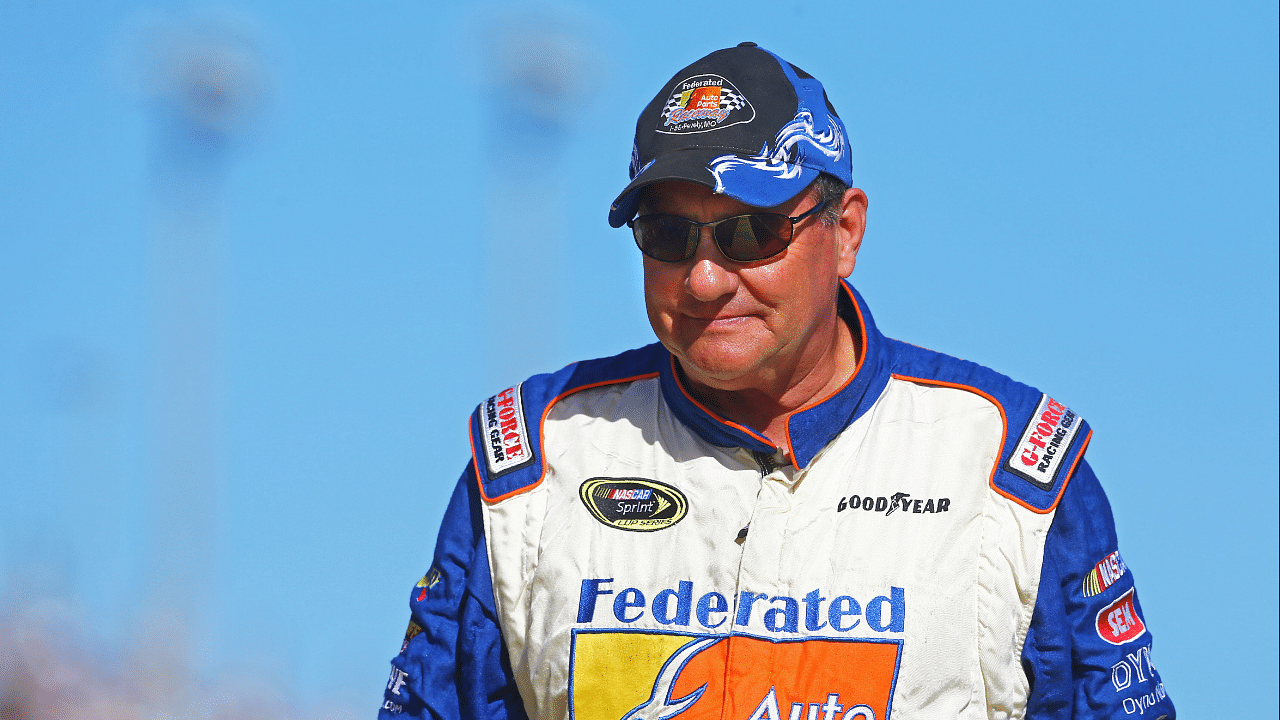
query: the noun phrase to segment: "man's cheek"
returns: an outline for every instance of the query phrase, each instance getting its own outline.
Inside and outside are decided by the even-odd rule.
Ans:
[[[652,303],[647,303],[647,314],[651,327],[658,339],[666,344],[674,331],[675,317],[673,313]]]

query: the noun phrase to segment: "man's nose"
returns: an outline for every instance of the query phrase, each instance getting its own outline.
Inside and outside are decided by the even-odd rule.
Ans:
[[[738,286],[739,278],[729,259],[723,255],[712,237],[712,227],[700,228],[700,241],[694,255],[686,280],[686,287],[691,296],[701,301],[712,301],[734,293]]]

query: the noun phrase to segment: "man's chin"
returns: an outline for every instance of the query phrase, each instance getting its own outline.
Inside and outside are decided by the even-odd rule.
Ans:
[[[733,391],[745,389],[752,386],[751,378],[760,364],[760,352],[716,351],[712,349],[695,347],[677,355],[686,378],[696,384],[718,390]]]

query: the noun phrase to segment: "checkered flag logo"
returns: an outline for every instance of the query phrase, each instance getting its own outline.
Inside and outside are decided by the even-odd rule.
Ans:
[[[746,105],[745,98],[733,89],[726,86],[720,88],[719,99],[719,108],[728,111],[740,109]],[[674,93],[665,105],[662,114],[663,118],[669,118],[675,112],[681,109],[681,100],[683,96],[679,93]]]
[[[674,84],[662,109],[657,131],[661,133],[677,134],[702,132],[750,122],[755,118],[755,112],[751,102],[726,78],[711,73],[689,77]]]
[[[721,109],[734,110],[742,108],[746,103],[744,98],[732,88],[727,86],[721,88],[720,99],[720,105]]]
[[[679,109],[680,105],[681,95],[677,93],[671,96],[665,106],[662,112],[662,117],[669,118],[673,112]]]

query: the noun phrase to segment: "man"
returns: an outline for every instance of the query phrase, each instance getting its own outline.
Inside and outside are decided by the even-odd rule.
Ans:
[[[848,278],[862,240],[868,198],[853,187],[846,132],[818,81],[771,53],[746,43],[709,55],[676,74],[639,117],[629,183],[609,212],[612,226],[630,225],[643,256],[647,312],[660,343],[530,379],[483,402],[471,419],[472,457],[447,510],[430,570],[412,591],[412,622],[386,688],[382,717],[884,720],[888,718],[1078,718],[1175,715],[1150,657],[1150,642],[1130,575],[1119,555],[1107,500],[1083,456],[1092,431],[1065,403],[982,367],[884,337]]]

